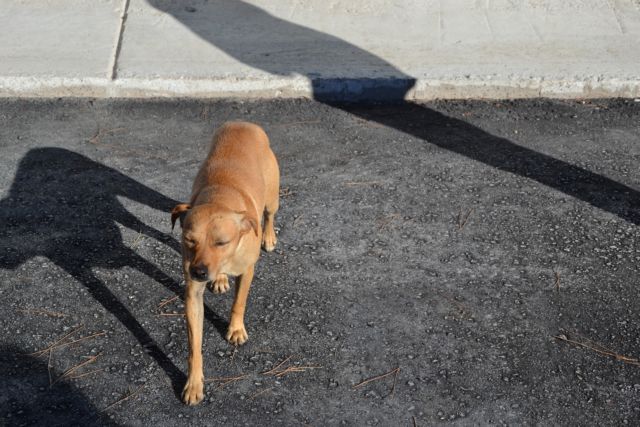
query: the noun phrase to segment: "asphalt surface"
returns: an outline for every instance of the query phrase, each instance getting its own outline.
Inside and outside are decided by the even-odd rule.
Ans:
[[[440,424],[637,425],[640,420],[640,344],[638,291],[640,246],[640,103],[632,100],[589,101],[441,102],[419,105],[339,107],[308,101],[231,102],[31,101],[0,102],[0,302],[0,372],[0,423],[7,425],[431,425]],[[261,123],[271,138],[282,172],[281,210],[276,218],[279,240],[275,253],[261,255],[246,314],[249,343],[234,350],[223,338],[232,296],[208,293],[204,340],[206,399],[197,407],[185,407],[177,397],[185,379],[187,348],[180,296],[182,286],[176,229],[172,234],[168,211],[178,201],[185,200],[214,128],[230,118]]]

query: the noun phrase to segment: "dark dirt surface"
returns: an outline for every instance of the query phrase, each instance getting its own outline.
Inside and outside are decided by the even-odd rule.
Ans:
[[[334,107],[310,101],[227,102],[28,101],[0,101],[0,301],[0,418],[1,425],[415,425],[453,424],[568,425],[638,425],[640,417],[640,305],[638,301],[640,240],[640,102],[616,100],[604,101],[439,102],[425,105]],[[232,296],[208,293],[204,340],[206,399],[197,407],[185,407],[177,397],[185,379],[187,348],[181,299],[182,281],[176,229],[172,234],[168,210],[178,201],[185,200],[214,128],[230,118],[259,122],[269,134],[282,171],[281,209],[276,219],[280,242],[274,253],[261,255],[245,318],[250,342],[236,349],[223,340]],[[262,374],[290,356],[285,366],[308,367],[276,376]],[[388,376],[354,388],[364,380],[391,372]],[[27,355],[45,349],[67,335],[53,350]]]

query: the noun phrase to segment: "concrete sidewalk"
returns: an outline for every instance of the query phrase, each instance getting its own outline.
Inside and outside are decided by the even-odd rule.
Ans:
[[[497,1],[379,0],[290,0],[204,1],[170,2],[158,0],[104,0],[99,2],[82,0],[24,2],[17,0],[0,0],[0,92],[0,96],[183,97],[301,97],[348,99],[375,97],[427,100],[436,98],[605,97],[640,97],[640,0]]]

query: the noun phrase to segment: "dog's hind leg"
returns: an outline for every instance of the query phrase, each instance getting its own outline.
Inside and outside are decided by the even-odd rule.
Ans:
[[[262,247],[268,252],[273,251],[277,242],[277,239],[274,228],[274,220],[275,214],[278,209],[278,199],[276,198],[275,202],[265,207],[264,216],[264,221],[262,241]]]
[[[262,239],[262,246],[265,251],[270,252],[274,250],[277,240],[274,228],[274,219],[279,207],[279,200],[280,174],[278,164],[274,154],[269,150],[268,155],[268,159],[265,164],[264,174],[265,182],[265,196],[264,221]]]

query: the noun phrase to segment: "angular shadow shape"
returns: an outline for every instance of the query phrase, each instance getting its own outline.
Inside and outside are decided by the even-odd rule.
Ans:
[[[528,178],[614,214],[636,225],[640,225],[640,192],[596,173],[518,145],[506,139],[494,136],[464,121],[448,117],[431,109],[403,100],[416,81],[384,60],[339,38],[280,19],[257,7],[241,1],[216,0],[205,3],[148,0],[153,7],[172,16],[200,37],[246,65],[277,75],[288,76],[296,73],[308,77],[312,85],[314,99],[422,139],[426,142],[498,169]],[[398,102],[400,114],[422,117],[423,121],[418,126],[413,119],[372,115],[365,109],[354,109],[345,104],[334,103],[341,100]],[[353,72],[353,78],[332,78],[332,67],[336,64]],[[382,78],[366,79],[373,72]],[[446,133],[442,126],[450,128]]]
[[[87,398],[69,382],[61,381],[50,387],[47,364],[33,357],[26,355],[20,349],[12,347],[0,348],[0,407],[2,411],[1,419],[4,425],[40,425],[59,426],[64,425],[101,426],[118,426],[104,413],[99,412]]]
[[[415,85],[415,79],[399,70],[386,61],[337,37],[280,19],[257,7],[242,1],[216,0],[205,2],[175,2],[163,0],[148,0],[153,7],[171,15],[200,37],[241,62],[274,75],[283,76],[302,75],[308,77],[312,85],[315,100],[326,102],[357,99],[371,101],[402,101],[407,91]],[[336,64],[340,64],[340,69],[349,69],[354,76],[347,78],[339,76],[334,72]]]
[[[375,110],[362,109],[357,106],[345,106],[341,108],[360,117],[404,132],[421,139],[431,144],[500,170],[531,179],[539,183],[613,214],[626,221],[640,226],[640,192],[628,186],[591,171],[519,145],[503,138],[492,135],[479,128],[464,121],[447,116],[441,113],[419,105],[408,102],[398,107],[397,114],[392,115],[376,114]]]
[[[164,353],[136,318],[108,287],[93,274],[92,268],[119,268],[130,267],[138,270],[181,297],[183,292],[176,281],[124,244],[118,223],[165,244],[179,252],[179,243],[172,237],[146,225],[125,209],[116,196],[122,196],[168,213],[177,202],[126,176],[121,173],[74,152],[59,148],[40,148],[29,151],[21,161],[7,198],[0,200],[0,239],[4,247],[0,259],[0,268],[13,269],[36,256],[44,256],[64,270],[85,287],[93,297],[131,332],[145,350],[161,367],[172,380],[175,392],[178,396],[186,377]],[[205,315],[223,337],[226,332],[226,322],[206,307]]]

